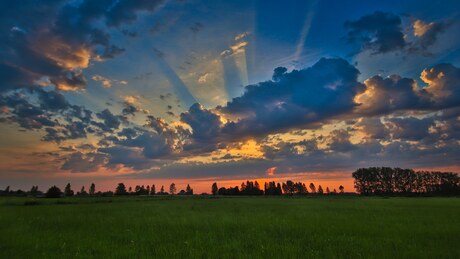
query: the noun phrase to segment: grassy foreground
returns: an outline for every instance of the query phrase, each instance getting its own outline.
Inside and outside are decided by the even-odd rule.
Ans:
[[[460,258],[460,198],[392,198],[336,197],[302,198],[280,197],[236,197],[232,198],[190,197],[114,197],[110,198],[72,198],[52,199],[0,198],[0,258],[86,258],[90,257],[105,258],[241,258],[302,258],[313,257],[334,258],[338,257],[357,258]]]

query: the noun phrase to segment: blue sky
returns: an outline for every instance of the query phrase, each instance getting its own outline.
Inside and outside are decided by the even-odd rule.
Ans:
[[[191,181],[244,179],[248,178],[349,179],[351,170],[361,166],[381,165],[458,170],[460,98],[459,2],[452,1],[187,1],[58,0],[54,1],[5,1],[1,4],[0,101],[1,154],[0,181],[23,186],[50,177],[54,182],[131,179],[187,179]]]

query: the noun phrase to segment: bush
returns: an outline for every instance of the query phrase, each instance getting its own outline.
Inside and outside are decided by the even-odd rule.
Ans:
[[[46,193],[46,197],[49,198],[57,198],[61,197],[62,193],[60,189],[56,186],[52,186],[51,189],[50,187]]]

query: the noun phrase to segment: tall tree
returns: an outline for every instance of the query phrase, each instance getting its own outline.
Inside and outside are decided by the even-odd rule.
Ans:
[[[82,186],[80,191],[79,194],[83,196],[89,195],[88,194],[85,189],[85,186]]]
[[[126,195],[127,193],[126,188],[124,184],[125,183],[119,183],[117,187],[116,186],[115,195]]]
[[[217,195],[218,193],[218,187],[216,182],[215,181],[212,185],[212,193],[213,195]]]
[[[323,190],[320,184],[318,187],[318,194],[323,194]]]
[[[162,184],[160,191],[161,194],[164,194],[164,187]]]
[[[151,195],[155,195],[156,193],[155,185],[153,184],[152,184],[150,193]]]
[[[193,190],[188,183],[186,189],[186,194],[189,195],[193,195]]]
[[[294,182],[290,180],[287,180],[286,183],[283,183],[282,188],[283,188],[283,192],[286,194],[291,195],[293,194],[295,190],[294,189]]]
[[[316,193],[316,188],[314,184],[312,183],[310,183],[309,187],[312,193]]]
[[[326,187],[326,194],[330,194],[330,190],[329,187]]]
[[[174,195],[176,192],[176,187],[174,183],[171,183],[170,188],[169,187],[170,194]]]
[[[345,190],[344,186],[340,185],[339,188],[340,193],[343,194],[344,192],[344,188]]]
[[[89,193],[91,196],[94,196],[96,191],[95,186],[95,185],[93,182],[90,186]]]
[[[71,188],[71,186],[69,182],[65,187],[64,191],[64,195],[68,197],[72,196],[74,195],[74,191]]]

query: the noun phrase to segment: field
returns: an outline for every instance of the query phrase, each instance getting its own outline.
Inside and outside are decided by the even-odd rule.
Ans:
[[[98,198],[66,198],[56,199],[0,198],[0,258],[154,258],[309,258],[313,257],[332,258],[342,257],[355,258],[460,258],[460,198],[454,198],[301,197],[140,197],[139,197],[102,197]]]

